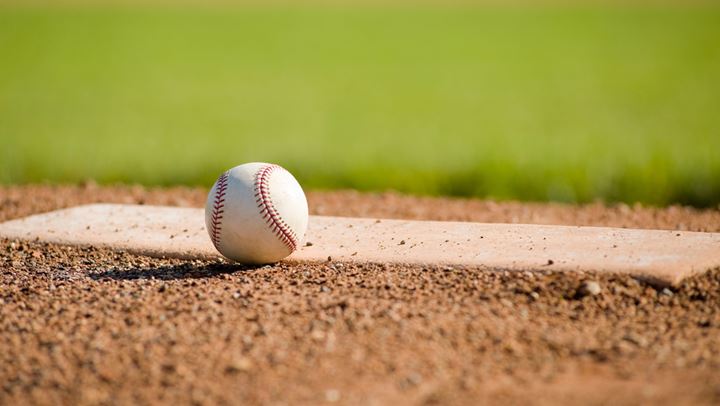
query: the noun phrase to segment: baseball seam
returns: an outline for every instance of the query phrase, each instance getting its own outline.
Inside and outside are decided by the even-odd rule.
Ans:
[[[224,215],[225,197],[227,191],[228,185],[229,171],[225,171],[218,179],[213,204],[211,216],[211,239],[215,247],[219,250],[220,239],[221,241],[222,220]]]
[[[299,242],[296,234],[286,222],[282,218],[276,209],[273,203],[270,195],[269,184],[270,175],[277,170],[285,170],[281,167],[276,165],[268,165],[263,167],[257,172],[255,180],[255,195],[257,204],[261,215],[272,231],[292,252],[296,250]]]

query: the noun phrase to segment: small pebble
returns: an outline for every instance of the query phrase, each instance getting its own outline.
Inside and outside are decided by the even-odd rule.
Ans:
[[[594,296],[600,294],[602,290],[598,282],[594,281],[584,281],[581,285],[577,292],[577,297]]]
[[[335,389],[330,389],[325,392],[325,398],[327,402],[335,402],[339,401],[341,396],[339,391]]]
[[[249,371],[253,368],[253,364],[251,360],[245,357],[237,357],[232,360],[226,368],[226,372],[230,373],[245,372]]]

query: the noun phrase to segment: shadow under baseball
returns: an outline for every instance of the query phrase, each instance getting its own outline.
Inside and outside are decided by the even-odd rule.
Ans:
[[[221,263],[199,264],[186,263],[188,264],[182,264],[156,267],[138,268],[111,269],[104,271],[92,273],[88,275],[91,279],[99,281],[106,280],[131,280],[146,279],[169,280],[213,278],[228,274],[239,272],[250,272],[262,266],[251,266],[236,264]]]

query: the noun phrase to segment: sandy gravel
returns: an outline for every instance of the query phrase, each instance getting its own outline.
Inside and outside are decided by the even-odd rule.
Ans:
[[[355,266],[339,263],[313,266],[245,268],[226,264],[153,259],[91,248],[73,248],[0,240],[0,404],[198,403],[343,404],[475,404],[479,402],[619,404],[718,404],[720,400],[720,269],[686,281],[675,290],[659,290],[621,275],[490,272],[378,265]],[[309,193],[311,209],[316,214],[429,219],[577,224],[720,231],[720,211],[674,207],[663,209],[621,206],[500,203],[476,200],[439,199],[350,192]],[[202,206],[206,192],[197,188],[147,189],[132,186],[102,187],[91,184],[78,187],[0,187],[0,220],[87,202],[118,202]]]

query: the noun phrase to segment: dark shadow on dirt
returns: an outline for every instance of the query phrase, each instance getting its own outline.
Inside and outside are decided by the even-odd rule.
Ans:
[[[104,271],[88,274],[90,278],[98,281],[107,280],[128,280],[147,279],[168,280],[191,279],[220,277],[223,275],[238,272],[249,272],[259,268],[244,265],[223,263],[197,264],[189,263],[169,266],[141,268],[119,269],[114,268]]]

